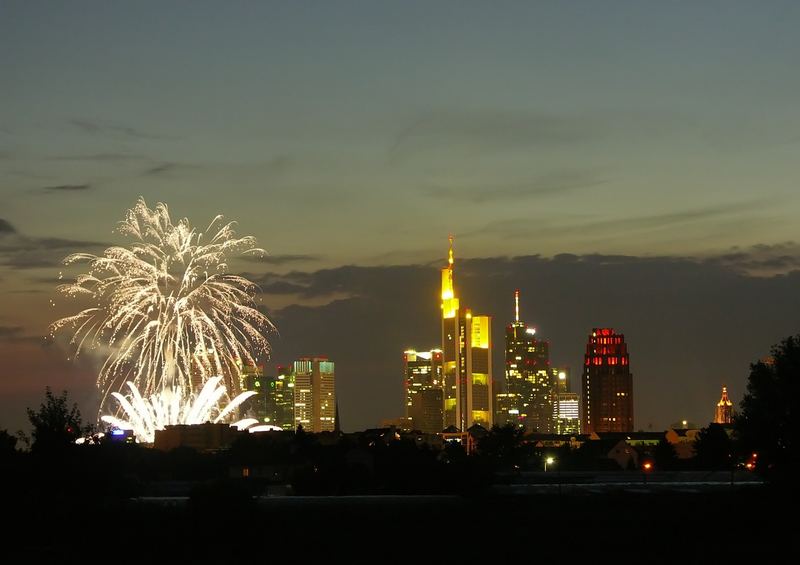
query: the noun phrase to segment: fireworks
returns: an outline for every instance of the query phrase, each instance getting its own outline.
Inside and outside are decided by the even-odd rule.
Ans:
[[[77,277],[75,283],[59,285],[58,290],[70,299],[87,299],[91,305],[78,313],[54,322],[51,327],[51,334],[63,329],[72,330],[71,342],[78,356],[89,347],[105,357],[98,379],[102,407],[112,394],[131,418],[144,416],[144,407],[155,415],[166,402],[184,407],[169,411],[169,417],[156,419],[163,423],[185,423],[176,414],[188,415],[187,407],[199,403],[204,394],[214,394],[215,402],[200,410],[205,418],[226,397],[240,397],[240,364],[251,364],[269,352],[269,343],[263,334],[273,329],[271,322],[255,306],[256,285],[245,278],[228,273],[227,260],[240,255],[264,253],[250,236],[236,238],[233,223],[224,223],[221,216],[215,217],[205,231],[197,231],[185,218],[173,225],[166,205],[159,203],[151,210],[141,197],[119,225],[118,231],[133,241],[129,247],[110,247],[100,256],[84,253],[69,255],[64,264],[87,263],[88,272]],[[132,412],[133,404],[119,393],[129,383],[132,401],[141,405]],[[212,380],[214,391],[206,393]]]

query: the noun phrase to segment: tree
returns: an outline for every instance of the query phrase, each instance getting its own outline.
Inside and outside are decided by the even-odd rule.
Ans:
[[[90,426],[83,427],[81,415],[76,402],[69,408],[67,391],[63,391],[60,396],[55,396],[49,387],[45,388],[45,400],[35,412],[32,408],[27,409],[28,418],[33,427],[33,451],[44,451],[62,448],[70,444],[90,430]]]
[[[0,430],[0,460],[13,456],[16,452],[16,447],[18,438],[8,433],[7,430]]]
[[[699,431],[695,445],[695,461],[701,469],[721,470],[730,468],[733,462],[733,452],[731,440],[723,426],[719,424],[712,423]]]
[[[771,359],[751,364],[747,391],[740,405],[742,409],[735,420],[735,428],[745,454],[757,453],[758,467],[768,468],[777,473],[782,473],[797,467],[800,457],[797,440],[800,429],[796,406],[800,384],[800,334],[787,338],[773,347]]]
[[[678,464],[678,457],[674,446],[666,438],[662,438],[653,450],[653,456],[655,460],[656,469],[661,470],[674,470]]]

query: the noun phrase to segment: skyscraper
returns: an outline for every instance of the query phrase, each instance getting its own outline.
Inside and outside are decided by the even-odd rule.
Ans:
[[[294,414],[295,426],[302,425],[305,430],[317,433],[324,431],[334,431],[336,419],[336,407],[334,363],[322,356],[303,357],[293,363],[294,387]]]
[[[518,422],[525,425],[528,429],[544,433],[553,432],[553,395],[557,376],[550,367],[548,342],[535,339],[536,330],[520,320],[519,309],[520,292],[515,290],[515,314],[514,321],[506,327],[505,340],[505,363],[506,393],[515,396],[504,398],[504,404],[515,400],[517,405],[504,411],[518,414]]]
[[[594,328],[588,342],[586,349],[582,382],[583,406],[582,420],[585,433],[600,432],[629,432],[634,430],[632,376],[629,365],[629,356],[623,334],[616,334],[612,328]]]
[[[727,388],[723,385],[721,399],[717,404],[715,412],[714,423],[721,424],[731,424],[733,420],[733,404],[728,397]]]
[[[442,349],[444,382],[444,405],[445,427],[452,425],[464,431],[476,423],[489,428],[493,422],[492,402],[493,398],[492,370],[491,317],[474,315],[469,309],[462,308],[454,287],[454,268],[453,239],[451,235],[448,257],[448,265],[441,270]]]
[[[278,426],[286,430],[291,430],[295,429],[294,416],[294,378],[291,372],[291,367],[278,366],[278,376],[265,375],[263,366],[242,365],[240,374],[243,390],[256,392],[255,396],[245,402],[245,406],[249,416],[257,418],[260,423]]]
[[[553,404],[554,410],[554,433],[561,434],[580,434],[579,399],[576,393],[567,393],[557,393]]]
[[[404,352],[404,375],[405,417],[410,420],[412,428],[427,433],[440,433],[444,428],[444,420],[442,351],[438,349],[423,351],[408,350]]]

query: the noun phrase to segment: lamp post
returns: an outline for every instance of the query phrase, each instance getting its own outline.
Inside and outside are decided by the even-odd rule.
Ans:
[[[550,465],[552,466],[555,462],[555,458],[551,457],[546,457],[544,463],[544,471],[547,472],[547,466]]]

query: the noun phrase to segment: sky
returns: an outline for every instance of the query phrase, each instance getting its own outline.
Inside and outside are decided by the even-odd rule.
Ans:
[[[55,293],[63,256],[125,242],[113,229],[139,196],[168,205],[173,215],[204,227],[217,213],[238,222],[239,234],[253,234],[270,255],[261,262],[234,265],[263,286],[262,303],[276,323],[272,362],[284,363],[301,354],[326,354],[337,363],[337,387],[344,430],[361,429],[402,414],[402,350],[438,344],[438,269],[445,261],[449,233],[456,239],[456,283],[464,303],[494,317],[495,344],[513,313],[513,288],[522,290],[522,316],[551,342],[553,362],[572,367],[575,383],[591,328],[610,325],[626,335],[631,354],[637,429],[662,429],[680,418],[702,423],[711,418],[722,383],[740,400],[751,362],[767,354],[771,345],[797,332],[800,192],[796,186],[800,147],[799,5],[795,2],[250,2],[0,2],[0,428],[25,428],[25,407],[39,404],[46,386],[69,390],[88,416],[96,414],[95,361],[75,361],[65,344],[41,345],[49,323],[74,308]]]

